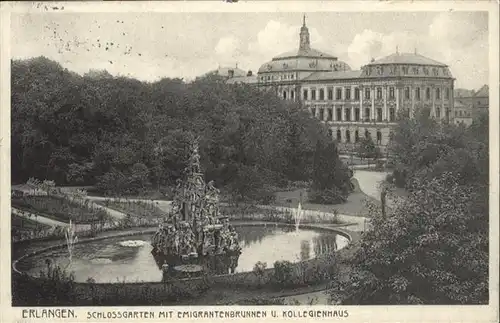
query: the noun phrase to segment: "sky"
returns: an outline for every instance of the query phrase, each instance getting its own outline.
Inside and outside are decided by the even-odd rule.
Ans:
[[[114,75],[128,76],[147,81],[153,81],[165,77],[178,77],[190,80],[218,67],[237,66],[242,69],[255,71],[274,56],[298,48],[302,13],[132,13],[51,13],[11,14],[11,57],[17,59],[44,56],[60,63],[64,67],[83,75],[91,69],[100,70],[104,69]],[[455,87],[477,89],[488,82],[489,67],[488,28],[488,12],[421,12],[318,12],[306,13],[306,21],[309,28],[312,47],[335,56],[356,70],[370,61],[397,52],[414,52],[447,64],[456,80]]]

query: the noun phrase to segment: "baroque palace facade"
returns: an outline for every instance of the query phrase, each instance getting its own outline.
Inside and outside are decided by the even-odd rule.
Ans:
[[[397,112],[401,109],[407,109],[411,113],[421,106],[430,108],[431,116],[437,119],[451,121],[453,107],[454,79],[447,65],[425,57],[416,53],[395,53],[377,60],[373,60],[359,70],[353,70],[338,58],[311,48],[308,29],[304,20],[300,33],[300,41],[298,50],[276,56],[259,68],[257,75],[237,76],[229,78],[227,83],[251,83],[263,89],[275,91],[282,99],[300,102],[310,112],[311,116],[317,118],[328,126],[332,138],[338,142],[341,149],[347,152],[354,148],[355,144],[363,137],[371,137],[383,152],[391,137],[391,129],[395,124]]]

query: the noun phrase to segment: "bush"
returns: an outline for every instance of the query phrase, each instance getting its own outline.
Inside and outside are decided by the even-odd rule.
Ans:
[[[274,276],[273,274],[274,279],[279,285],[284,286],[290,285],[292,283],[293,275],[293,265],[291,262],[287,261],[276,261],[274,264]]]
[[[343,203],[347,201],[347,197],[337,187],[333,187],[333,188],[321,190],[320,191],[316,190],[312,190],[311,194],[309,195],[309,199],[311,203],[326,204],[338,204]],[[351,187],[352,190],[352,184]]]

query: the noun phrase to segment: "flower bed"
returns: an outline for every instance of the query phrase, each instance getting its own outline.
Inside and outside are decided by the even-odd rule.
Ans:
[[[12,206],[21,210],[41,215],[48,218],[67,223],[71,220],[75,223],[88,224],[96,220],[104,221],[109,219],[109,215],[104,211],[94,206],[90,201],[86,200],[79,201],[71,200],[65,197],[55,196],[26,196],[20,197],[12,197],[11,202]]]

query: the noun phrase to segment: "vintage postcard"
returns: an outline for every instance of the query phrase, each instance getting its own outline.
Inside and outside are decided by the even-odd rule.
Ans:
[[[229,321],[271,321],[440,322],[498,322],[498,184],[499,13],[496,1],[348,2],[344,1],[250,2],[155,2],[1,3],[1,280],[2,322]]]

